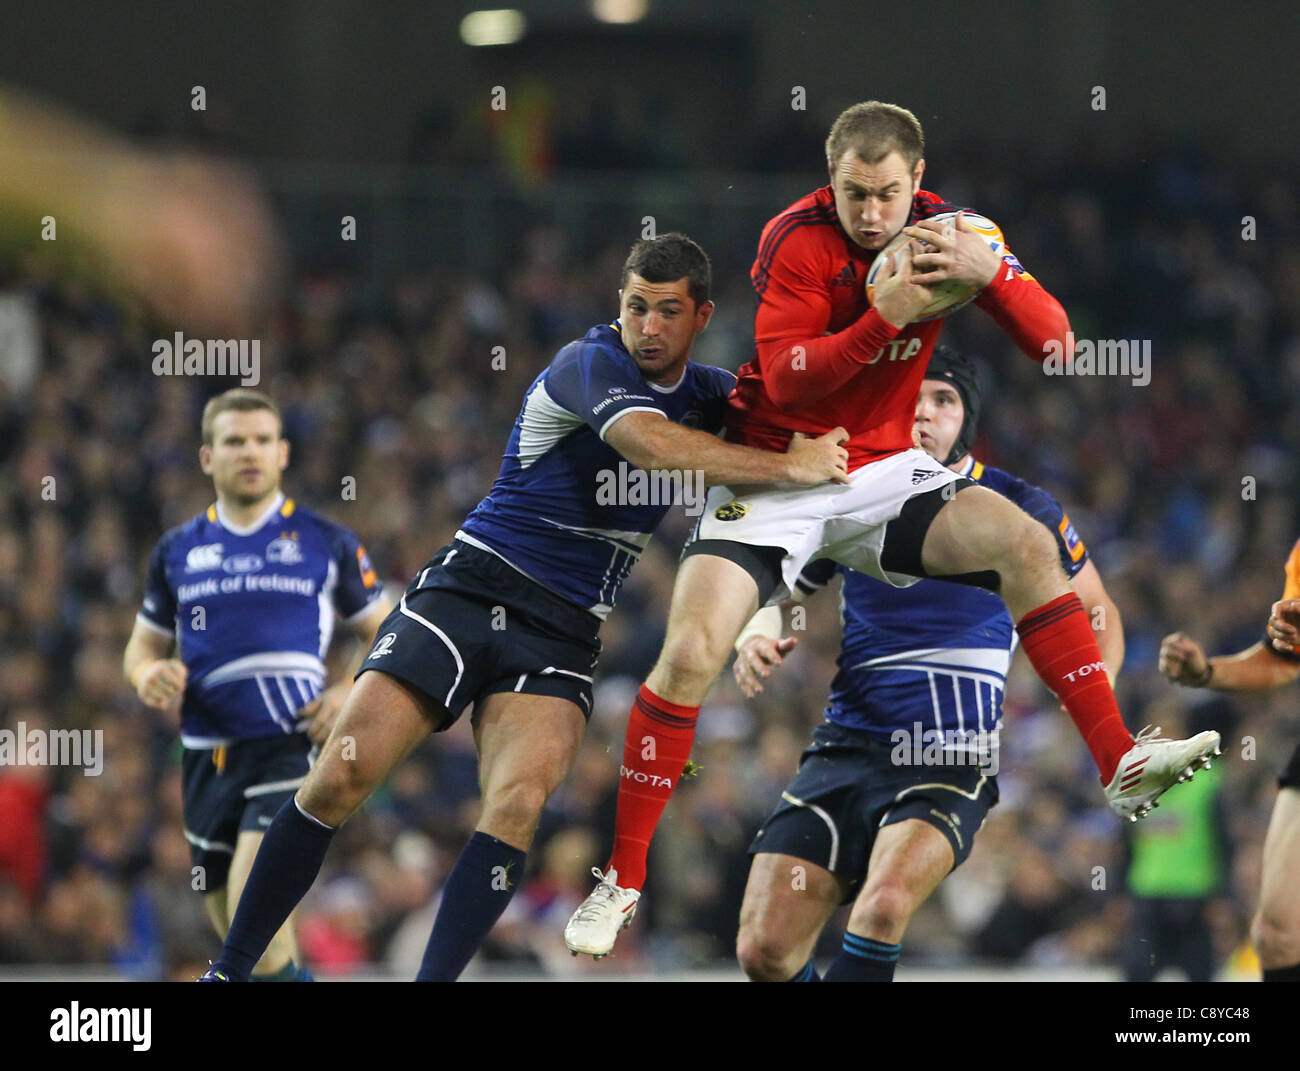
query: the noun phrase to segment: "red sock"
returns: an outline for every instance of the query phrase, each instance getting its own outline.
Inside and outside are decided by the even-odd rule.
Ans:
[[[1124,725],[1086,612],[1076,594],[1067,593],[1026,614],[1016,626],[1025,652],[1042,681],[1057,695],[1074,722],[1102,775],[1103,784],[1109,783],[1121,758],[1133,745],[1133,738]]]
[[[649,844],[664,808],[686,765],[694,738],[699,707],[678,705],[664,701],[642,684],[632,708],[626,732],[618,798],[614,846],[607,868],[618,870],[617,884],[622,888],[641,889],[645,880]]]

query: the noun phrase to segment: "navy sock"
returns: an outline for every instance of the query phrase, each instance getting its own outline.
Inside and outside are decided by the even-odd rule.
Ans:
[[[522,879],[526,853],[480,831],[473,835],[462,851],[443,888],[440,907],[416,980],[421,982],[456,981],[509,903]]]
[[[315,982],[314,977],[306,965],[298,966],[295,982]]]
[[[800,971],[788,981],[791,982],[821,982],[822,979],[815,969],[811,958]]]
[[[247,882],[243,890],[220,957],[212,967],[227,974],[232,981],[245,981],[271,941],[316,879],[335,830],[303,814],[291,798],[277,813],[265,834]]]
[[[897,944],[887,944],[846,932],[842,948],[824,977],[827,982],[857,981],[868,982],[888,982],[892,981],[901,946]]]
[[[1262,970],[1262,982],[1300,982],[1300,963],[1285,967]]]

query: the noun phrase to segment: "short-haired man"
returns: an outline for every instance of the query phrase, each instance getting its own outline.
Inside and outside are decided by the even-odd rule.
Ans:
[[[783,602],[807,562],[823,556],[901,588],[929,576],[985,586],[1003,598],[1034,670],[1065,706],[1098,765],[1107,801],[1116,813],[1135,820],[1149,810],[1159,795],[1218,751],[1217,733],[1202,733],[1192,741],[1134,740],[1123,724],[1086,614],[1060,566],[1051,534],[998,493],[949,470],[911,444],[918,387],[943,321],[914,319],[933,301],[932,285],[951,280],[981,289],[975,300],[1029,356],[1039,361],[1069,342],[1064,309],[1007,252],[1001,256],[959,220],[951,228],[929,218],[956,208],[922,187],[924,140],[917,117],[899,106],[872,101],[850,107],[836,119],[826,143],[830,184],[797,201],[765,226],[751,274],[758,303],[755,324],[757,359],[742,367],[726,423],[729,440],[779,451],[793,434],[817,434],[836,424],[849,429],[850,485],[797,490],[715,486],[677,576],[664,646],[632,709],[627,730],[614,845],[599,884],[565,927],[569,950],[603,956],[636,912],[652,834],[689,753],[700,705],[731,652],[733,641],[758,607]],[[868,303],[863,280],[877,253],[901,232],[929,245],[917,253],[910,243],[875,279],[874,305]]]
[[[665,474],[700,474],[704,483],[816,483],[845,479],[844,429],[793,442],[785,454],[730,444],[714,438],[735,376],[688,360],[694,341],[712,316],[709,261],[698,245],[682,235],[670,234],[635,244],[622,270],[619,320],[595,326],[581,339],[564,346],[528,390],[492,490],[410,585],[383,626],[320,760],[296,796],[278,813],[254,868],[222,954],[205,980],[243,980],[267,940],[314,881],[334,831],[420,740],[451,725],[471,702],[482,798],[481,820],[442,889],[440,907],[417,981],[457,979],[516,891],[544,803],[571,768],[590,716],[599,631],[622,585],[669,506],[662,496],[610,493],[611,476],[632,466]]]
[[[125,675],[145,705],[166,709],[180,696],[185,830],[194,865],[201,868],[206,907],[219,936],[224,938],[266,827],[308,774],[312,747],[323,742],[350,686],[348,679],[327,688],[325,661],[337,614],[366,648],[391,607],[355,534],[300,506],[280,490],[290,454],[277,407],[267,395],[239,387],[212,398],[203,411],[200,465],[213,482],[217,499],[203,513],[161,537],[151,556],[145,596],[123,659]],[[256,980],[307,979],[287,921],[261,958]]]

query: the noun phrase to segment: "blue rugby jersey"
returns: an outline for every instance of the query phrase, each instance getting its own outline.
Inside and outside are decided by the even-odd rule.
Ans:
[[[363,547],[352,532],[296,505],[281,494],[263,517],[245,528],[231,525],[217,505],[163,536],[153,550],[139,623],[176,638],[189,675],[181,710],[181,738],[187,748],[211,748],[239,740],[263,738],[305,730],[296,713],[324,689],[325,661],[337,613],[347,622],[361,616],[383,592]]]
[[[887,737],[902,729],[913,739],[919,723],[921,739],[913,746],[926,747],[932,731],[951,751],[997,745],[1006,675],[1019,637],[1002,600],[984,589],[929,578],[900,589],[822,558],[805,569],[797,584],[806,593],[828,582],[837,570],[845,575],[841,596],[843,639],[825,717],[832,722]],[[1053,531],[1066,575],[1073,578],[1088,560],[1088,552],[1060,504],[1047,491],[969,458],[961,474],[1004,495]]]
[[[499,474],[486,498],[469,514],[457,537],[497,555],[536,582],[604,619],[613,607],[619,589],[669,507],[684,493],[703,496],[703,487],[685,487],[636,468],[603,440],[608,430],[620,416],[637,411],[657,412],[674,422],[715,433],[721,426],[726,399],[735,385],[735,376],[725,370],[688,362],[679,383],[667,388],[647,381],[624,346],[616,323],[593,327],[583,339],[566,344],[530,387],[510,437]]]

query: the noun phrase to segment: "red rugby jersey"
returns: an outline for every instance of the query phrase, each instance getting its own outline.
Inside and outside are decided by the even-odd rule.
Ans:
[[[840,424],[849,431],[850,469],[910,447],[915,408],[926,367],[944,320],[939,319],[895,329],[868,306],[864,278],[877,253],[861,249],[846,236],[836,215],[832,187],[828,185],[797,201],[765,226],[751,274],[758,302],[755,324],[757,358],[741,367],[727,418],[727,440],[766,449],[784,451],[794,431],[820,435]],[[1069,326],[1063,307],[1022,268],[1008,248],[1003,269],[975,300],[1030,357],[1043,361],[1046,341],[1057,338],[1064,347]],[[935,194],[921,189],[915,198],[908,224],[957,208]]]

